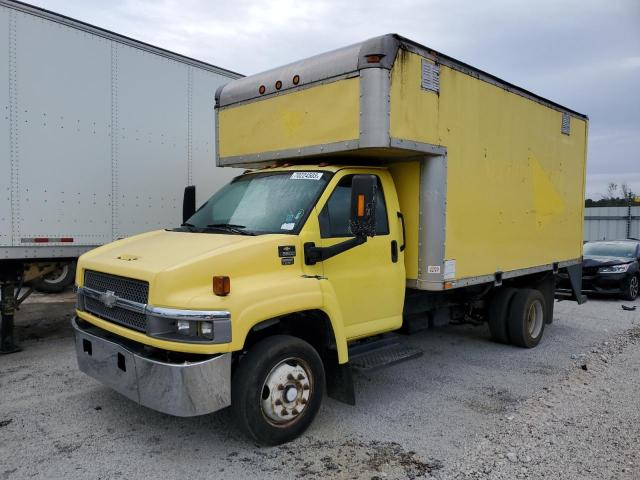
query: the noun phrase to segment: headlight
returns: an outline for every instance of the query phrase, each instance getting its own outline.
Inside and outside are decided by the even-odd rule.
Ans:
[[[630,263],[628,264],[616,265],[603,267],[599,268],[598,272],[601,273],[605,274],[622,273],[626,272],[629,268],[631,264]]]
[[[231,341],[231,330],[230,313],[226,311],[215,311],[185,310],[161,307],[146,306],[147,333],[150,336],[167,340],[195,343],[227,343]]]

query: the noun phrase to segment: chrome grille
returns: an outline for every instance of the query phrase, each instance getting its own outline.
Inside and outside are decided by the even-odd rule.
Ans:
[[[148,283],[143,281],[92,271],[85,271],[84,286],[91,289],[101,292],[111,291],[119,298],[143,304],[147,304],[148,300]],[[143,313],[136,312],[118,307],[109,308],[98,300],[86,297],[85,300],[85,307],[87,311],[101,318],[142,332],[146,331],[146,315]]]

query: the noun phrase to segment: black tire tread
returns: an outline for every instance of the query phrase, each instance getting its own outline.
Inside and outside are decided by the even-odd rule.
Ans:
[[[243,432],[261,444],[271,446],[281,444],[292,440],[304,432],[314,419],[318,411],[324,394],[325,384],[324,368],[320,357],[314,348],[302,339],[293,336],[283,335],[275,335],[266,338],[255,344],[240,361],[232,378],[231,407],[236,423]],[[289,356],[298,356],[307,361],[315,377],[315,394],[312,398],[299,421],[287,428],[275,427],[267,421],[261,411],[258,400],[264,380],[273,366],[280,361]]]
[[[501,287],[492,298],[489,307],[489,327],[492,339],[496,342],[506,344],[510,343],[507,318],[509,313],[509,307],[514,295],[516,294],[516,289],[508,287]]]
[[[54,284],[46,282],[44,278],[42,277],[32,281],[33,288],[38,291],[42,293],[59,293],[63,292],[66,288],[74,283],[76,271],[76,263],[74,262],[69,263],[68,273],[61,281]]]
[[[543,293],[536,289],[523,288],[518,289],[510,305],[508,321],[509,335],[512,344],[525,348],[533,348],[538,344],[544,334],[545,322],[543,317],[542,327],[539,335],[535,338],[530,337],[525,327],[524,314],[529,303],[536,297],[542,302],[542,306],[543,312],[546,312],[546,304]]]

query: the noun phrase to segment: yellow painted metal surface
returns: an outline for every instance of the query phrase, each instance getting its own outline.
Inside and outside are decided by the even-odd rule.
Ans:
[[[320,169],[336,172],[298,236],[279,234],[252,236],[161,231],[150,232],[111,243],[86,253],[79,259],[76,282],[79,286],[83,285],[85,270],[93,270],[149,282],[149,304],[154,306],[200,310],[229,310],[232,318],[232,343],[217,345],[192,344],[155,339],[144,334],[96,317],[86,312],[77,311],[78,316],[88,322],[122,337],[167,350],[206,354],[220,353],[241,350],[248,333],[257,323],[291,313],[312,310],[324,312],[330,319],[340,362],[347,362],[347,341],[396,329],[401,326],[405,284],[405,273],[402,251],[396,263],[391,260],[391,240],[401,243],[402,235],[396,213],[399,207],[391,175],[383,168],[358,168],[324,167]],[[304,264],[303,245],[308,242],[326,246],[340,242],[346,238],[321,239],[317,216],[342,176],[357,173],[374,173],[380,177],[386,196],[389,227],[389,234],[372,237],[364,244],[324,262],[309,266]],[[213,275],[228,275],[231,280],[231,294],[225,297],[218,297],[211,292]],[[282,265],[278,252],[279,245],[296,245],[296,256],[293,265]]]
[[[456,260],[456,278],[460,279],[547,264],[553,262],[581,257],[587,124],[585,120],[572,115],[570,135],[561,134],[562,113],[539,103],[444,66],[440,66],[440,95],[420,88],[420,68],[422,56],[407,52],[400,54],[392,73],[391,136],[445,146],[447,150],[447,192],[445,258]],[[402,209],[416,209],[405,201],[401,192]],[[412,187],[410,183],[397,185],[400,192]],[[408,254],[407,261],[414,261]],[[409,264],[406,271],[413,271]]]
[[[390,135],[395,138],[415,140],[425,143],[439,144],[438,126],[439,98],[437,94],[421,90],[421,79],[422,57],[400,49],[391,73],[390,104]]]
[[[405,220],[406,240],[406,245],[404,255],[406,271],[406,278],[410,280],[414,280],[418,278],[418,265],[419,251],[418,253],[419,212],[420,184],[420,163],[418,161],[400,162],[387,164],[396,186],[397,184],[401,187],[397,191],[400,207],[399,211],[403,214]]]
[[[249,331],[258,322],[290,313],[313,309],[324,311],[322,294],[317,280],[302,277],[303,274],[316,275],[318,269],[305,266],[301,256],[303,233],[299,236],[274,234],[253,237],[233,235],[157,231],[136,236],[109,244],[86,253],[79,258],[76,282],[82,287],[85,269],[149,281],[149,304],[156,306],[200,310],[229,310],[232,317],[232,343],[219,345],[199,345],[154,339],[142,333],[104,321],[84,312],[77,312],[82,319],[123,337],[169,350],[197,353],[217,353],[240,350]],[[231,279],[231,294],[225,297],[215,296],[212,291],[212,279],[213,275],[228,275]],[[293,265],[282,265],[278,252],[278,245],[295,245],[297,254]],[[337,324],[333,326],[341,360],[346,362],[346,341],[342,326]],[[136,261],[124,261],[117,258],[124,255],[135,255]]]
[[[219,154],[221,158],[317,145],[321,145],[359,138],[359,77],[337,81],[237,106],[230,106],[219,111],[218,132],[218,142]]]

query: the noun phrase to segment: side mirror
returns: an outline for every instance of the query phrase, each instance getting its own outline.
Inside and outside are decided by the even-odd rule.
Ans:
[[[184,223],[195,213],[196,209],[196,187],[193,185],[184,188],[182,222]]]
[[[373,175],[354,175],[352,182],[351,209],[350,226],[352,234],[356,237],[371,237],[375,236],[376,226],[376,220],[375,215],[376,209],[377,187],[377,177]]]

